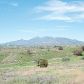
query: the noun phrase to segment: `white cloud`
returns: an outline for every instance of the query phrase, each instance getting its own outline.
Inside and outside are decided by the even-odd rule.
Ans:
[[[35,11],[40,14],[43,14],[43,16],[42,16],[38,19],[49,20],[58,20],[69,21],[70,22],[80,20],[84,20],[84,1],[79,1],[81,2],[76,1],[70,2],[65,2],[61,0],[48,0],[48,2],[47,2],[42,5],[35,8]]]
[[[49,14],[39,18],[39,19],[52,20],[65,20],[69,21],[73,20],[69,17],[62,14],[52,13],[53,14]]]

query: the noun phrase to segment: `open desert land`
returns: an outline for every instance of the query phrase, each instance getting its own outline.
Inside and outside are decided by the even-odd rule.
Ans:
[[[25,47],[9,48],[5,47],[0,49],[0,83],[3,84],[84,84],[84,52],[82,52],[82,56],[77,56],[73,54],[73,51],[80,48],[80,46],[63,46],[63,50],[59,50],[58,47],[50,46],[52,47]],[[37,66],[37,60],[39,60],[40,59],[44,59],[48,60],[48,67],[41,67]]]

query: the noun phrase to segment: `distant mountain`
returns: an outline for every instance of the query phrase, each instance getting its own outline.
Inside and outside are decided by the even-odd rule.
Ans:
[[[47,37],[35,37],[37,38],[33,38],[29,40],[25,40],[23,39],[19,40],[6,43],[4,44],[9,46],[10,45],[19,45],[17,46],[21,45],[26,46],[26,45],[30,46],[37,45],[77,45],[84,44],[84,42],[72,39],[64,38],[62,38],[58,37],[60,38]]]

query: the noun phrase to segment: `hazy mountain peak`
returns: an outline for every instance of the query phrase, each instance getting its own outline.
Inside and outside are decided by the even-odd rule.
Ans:
[[[54,38],[55,37],[51,37],[45,36],[47,37],[36,37],[29,40],[20,39],[20,40],[9,42],[4,45],[29,45],[27,46],[34,45],[77,45],[84,44],[84,42],[72,39],[64,38],[60,37]]]

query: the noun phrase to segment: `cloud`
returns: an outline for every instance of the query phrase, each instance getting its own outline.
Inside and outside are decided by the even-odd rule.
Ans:
[[[42,5],[36,7],[35,9],[36,13],[39,13],[37,14],[42,15],[37,19],[44,20],[59,20],[71,22],[80,20],[84,20],[84,1],[75,1],[67,2],[60,0],[49,0]]]
[[[65,21],[63,20],[67,21],[65,20],[69,21],[73,20],[71,18],[67,16],[62,14],[52,13],[53,14],[49,14],[41,17],[38,19],[45,20],[43,19],[48,20],[62,20]]]

